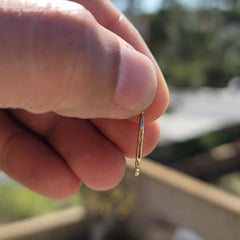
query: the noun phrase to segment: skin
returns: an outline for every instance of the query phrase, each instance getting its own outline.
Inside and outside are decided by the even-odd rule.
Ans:
[[[138,114],[145,110],[145,116],[146,122],[143,155],[150,153],[158,142],[160,130],[157,119],[164,113],[168,104],[168,91],[165,81],[157,64],[140,35],[128,20],[107,0],[48,1],[38,0],[29,1],[11,0],[2,0],[0,4],[0,32],[4,33],[0,37],[0,169],[17,181],[32,190],[49,198],[61,200],[71,197],[78,191],[82,182],[93,189],[104,190],[116,186],[121,180],[125,172],[125,156],[134,158],[136,150],[136,140],[138,125]],[[121,58],[125,52],[128,63],[132,66],[134,77],[149,76],[152,70],[150,60],[154,63],[157,74],[157,86],[151,98],[146,91],[139,89],[139,94],[135,91],[131,81],[131,72],[124,73],[129,82],[128,95],[124,103],[120,102],[123,97],[116,97],[116,88],[118,81]],[[133,47],[137,53],[130,58],[128,53]],[[126,46],[128,50],[121,47]]]

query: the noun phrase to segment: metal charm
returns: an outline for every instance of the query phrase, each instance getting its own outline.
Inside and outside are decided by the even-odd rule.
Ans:
[[[140,170],[140,168],[142,157],[143,142],[144,136],[144,113],[143,111],[140,115],[139,125],[138,136],[137,145],[137,149],[135,163],[135,176],[139,176]]]

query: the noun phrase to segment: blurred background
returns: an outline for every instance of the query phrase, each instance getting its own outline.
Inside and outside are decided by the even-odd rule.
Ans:
[[[111,0],[132,21],[144,38],[159,64],[168,84],[170,91],[170,105],[166,113],[159,119],[161,126],[161,136],[158,147],[147,157],[157,163],[159,163],[200,180],[237,198],[240,196],[240,0],[235,0]],[[78,195],[67,201],[61,202],[45,199],[20,186],[0,172],[0,225],[52,212],[74,206],[82,206],[86,211],[88,222],[87,226],[79,236],[71,239],[87,239],[93,240],[110,239],[125,239],[208,240],[221,238],[207,238],[207,234],[202,233],[181,224],[177,226],[162,217],[158,224],[145,225],[147,234],[141,236],[132,234],[127,226],[137,201],[141,199],[134,190],[138,182],[125,179],[121,185],[115,189],[105,192],[94,192],[84,187]],[[233,237],[229,240],[240,239]],[[152,204],[150,200],[145,204]],[[42,239],[56,239],[47,237]],[[64,239],[70,239],[66,235]],[[33,237],[27,239],[38,239]]]

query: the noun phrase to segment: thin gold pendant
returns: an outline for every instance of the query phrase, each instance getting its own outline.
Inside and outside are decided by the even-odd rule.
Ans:
[[[137,145],[137,149],[135,163],[135,176],[139,176],[140,170],[140,168],[142,157],[143,142],[144,136],[144,113],[143,111],[140,115],[139,125],[138,136]]]

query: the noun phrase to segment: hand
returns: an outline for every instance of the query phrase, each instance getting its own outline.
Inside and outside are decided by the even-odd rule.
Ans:
[[[94,189],[104,190],[113,187],[119,183],[125,172],[125,161],[124,156],[134,157],[136,149],[136,142],[138,125],[136,116],[145,109],[146,127],[143,154],[148,154],[156,146],[159,136],[159,128],[157,119],[166,109],[168,102],[168,91],[162,75],[154,59],[136,30],[120,12],[107,0],[78,0],[74,2],[62,0],[1,0],[0,5],[0,106],[0,169],[17,181],[34,191],[53,199],[64,199],[70,197],[78,191],[82,182]]]

